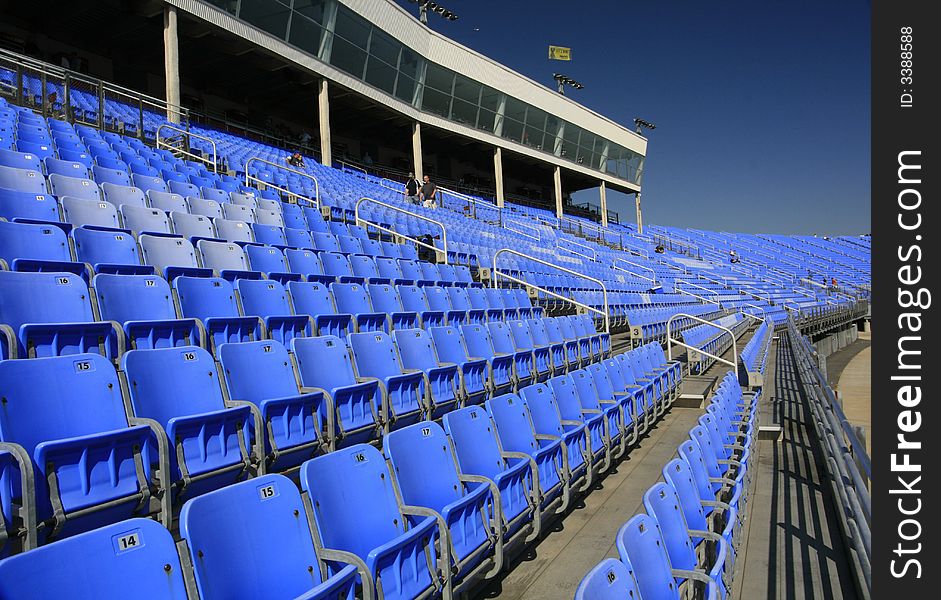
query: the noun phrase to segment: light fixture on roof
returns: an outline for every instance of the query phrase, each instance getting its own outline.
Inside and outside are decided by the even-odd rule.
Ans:
[[[424,24],[428,24],[428,13],[429,11],[433,12],[441,17],[450,21],[454,21],[458,19],[458,15],[457,15],[440,4],[427,0],[408,0],[419,5],[419,20]]]
[[[656,125],[648,121],[639,118],[635,118],[634,121],[636,128],[636,134],[643,134],[643,129],[647,129],[651,130],[656,129]]]
[[[558,88],[558,92],[564,96],[564,87],[567,85],[579,90],[584,88],[584,85],[564,75],[557,73],[553,74],[553,79],[557,82]]]

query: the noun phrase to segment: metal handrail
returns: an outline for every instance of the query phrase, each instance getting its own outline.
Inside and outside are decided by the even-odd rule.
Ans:
[[[368,171],[364,168],[342,160],[337,159],[338,160],[333,161],[341,165],[341,170],[346,170],[344,169],[348,167],[357,171],[362,172],[362,174],[368,177]]]
[[[467,203],[473,206],[473,217],[477,219],[477,206],[481,205],[484,210],[493,211],[497,212],[499,225],[503,226],[504,222],[503,212],[503,208],[497,206],[496,204],[455,191],[438,185],[437,190],[441,193],[442,199],[441,206],[444,207],[443,196],[450,195]]]
[[[602,226],[593,222],[573,218],[562,214],[560,221],[560,228],[563,228],[561,223],[568,222],[573,224],[581,230],[585,229],[594,230],[597,234],[597,240],[607,242],[607,234],[617,235],[619,247],[623,250],[623,234]]]
[[[428,248],[436,252],[443,252],[444,257],[443,260],[444,264],[448,264],[447,249],[447,232],[443,223],[414,212],[403,209],[397,206],[364,196],[358,200],[354,208],[355,222],[356,226],[365,226],[367,230],[371,227],[379,231],[383,231],[411,241],[423,247]],[[386,208],[438,226],[441,230],[442,249],[440,249],[432,244],[428,244],[418,239],[403,234],[395,230],[365,219],[360,217],[360,205],[364,202],[369,202]]]
[[[674,285],[674,291],[682,294],[689,295],[705,303],[710,304],[716,304],[721,310],[721,304],[716,301],[683,289],[677,288]]]
[[[535,227],[522,222],[506,220],[503,224],[504,229],[505,229],[532,239],[537,242],[541,242],[541,232]],[[516,225],[523,228],[529,229],[535,232],[535,235],[530,233],[511,228],[510,225]]]
[[[215,142],[212,138],[191,132],[187,130],[168,124],[161,124],[156,131],[156,145],[158,149],[162,147],[182,153],[191,159],[198,160],[211,166],[214,173],[218,173],[218,160],[217,147]],[[161,139],[161,131],[165,129],[175,132],[179,136],[194,138],[206,141],[210,143],[212,147],[212,156],[211,161],[200,154],[195,154],[188,149],[190,145],[187,140],[186,149],[174,146],[168,141],[172,138]]]
[[[682,280],[677,283],[681,283],[685,285],[690,285],[696,288],[704,290],[709,293],[714,294],[716,298],[714,301],[717,305],[721,306],[719,299],[720,294],[715,290],[713,290],[686,280]]]
[[[384,177],[379,180],[378,185],[386,189],[403,195],[404,197],[405,193],[404,184],[399,184],[393,180]],[[386,183],[397,184],[395,187]]]
[[[318,179],[314,176],[309,174],[287,166],[278,164],[256,156],[250,158],[246,161],[244,166],[245,172],[245,183],[247,187],[252,180],[268,187],[273,188],[291,197],[305,201],[313,205],[314,208],[320,210],[320,189]],[[250,174],[248,166],[253,162],[259,162],[280,169],[290,172],[313,181],[315,185],[315,198],[312,199],[272,183],[263,180],[255,176]]]
[[[612,264],[612,268],[629,274],[646,281],[648,281],[656,285],[657,283],[655,279],[651,278],[618,266],[616,264]]]
[[[741,305],[741,307],[751,307],[761,311],[763,317],[759,319],[755,316],[748,313],[743,310],[740,310],[741,314],[760,320],[763,322],[767,322],[767,314],[766,310],[762,307],[750,303],[746,303]]]
[[[676,344],[690,350],[694,350],[708,357],[723,363],[737,369],[738,362],[737,339],[733,331],[730,329],[718,324],[687,313],[677,313],[670,317],[667,322],[667,333],[668,351],[667,356],[668,360],[672,360],[672,344]],[[702,324],[709,325],[728,333],[732,340],[733,358],[732,362],[718,356],[713,355],[699,348],[694,347],[672,338],[672,324],[675,319],[680,317],[685,318],[689,318]]]
[[[509,248],[501,248],[494,253],[492,261],[492,287],[497,288],[498,277],[502,277],[511,281],[536,290],[584,309],[604,316],[605,333],[610,335],[610,318],[607,286],[600,280],[567,268]],[[603,294],[604,310],[600,310],[542,287],[499,271],[497,264],[498,257],[504,253],[509,253],[520,257],[592,282],[600,286]]]
[[[563,238],[558,238],[557,249],[560,250],[566,251],[577,256],[580,256],[588,260],[597,261],[597,251],[589,246],[584,244]],[[591,253],[591,255],[584,254],[576,250],[569,248],[561,247],[561,242],[569,243],[578,247],[582,248]]]
[[[618,262],[622,262],[628,264],[646,271],[649,271],[652,275],[651,281],[654,283],[657,283],[657,278],[655,270],[649,267],[618,257],[613,260],[612,265],[615,269],[619,269],[617,265]],[[626,269],[620,268],[622,270],[628,272]]]

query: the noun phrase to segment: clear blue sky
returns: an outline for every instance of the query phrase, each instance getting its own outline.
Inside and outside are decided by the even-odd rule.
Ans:
[[[431,27],[541,83],[552,84],[552,72],[562,72],[587,86],[568,95],[620,123],[633,127],[633,117],[641,117],[659,126],[651,133],[643,183],[644,219],[646,223],[748,232],[853,234],[870,231],[870,5],[869,1],[731,0],[722,2],[601,0],[593,2],[563,1],[439,0],[461,17],[453,23],[431,15]],[[618,209],[625,221],[634,221],[633,196],[608,193],[609,207]],[[569,63],[546,60],[548,43],[572,47],[573,60]],[[576,200],[597,202],[597,189],[577,193]],[[417,15],[417,5],[398,0],[400,4]]]

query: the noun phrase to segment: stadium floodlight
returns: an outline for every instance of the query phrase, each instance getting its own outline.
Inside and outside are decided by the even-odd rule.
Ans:
[[[558,92],[564,96],[564,88],[566,84],[574,88],[579,90],[584,88],[584,85],[564,75],[557,73],[553,74],[553,79],[557,82],[558,88]]]
[[[643,134],[643,129],[647,129],[651,130],[656,129],[656,125],[648,121],[639,118],[635,118],[634,121],[636,128],[636,134]]]
[[[450,21],[454,21],[458,19],[458,15],[457,15],[440,4],[427,0],[408,0],[413,3],[418,4],[419,8],[419,16],[420,22],[427,25],[428,21],[428,12],[430,11]]]

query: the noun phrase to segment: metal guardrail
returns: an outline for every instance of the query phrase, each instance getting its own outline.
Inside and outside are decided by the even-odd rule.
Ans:
[[[213,173],[218,173],[218,156],[216,143],[212,138],[191,132],[169,124],[161,124],[156,131],[156,144],[157,148],[163,148],[181,153],[189,159],[203,162],[212,168]],[[190,144],[187,138],[193,138],[203,140],[209,142],[212,147],[212,154],[210,159],[200,154],[193,153],[190,149]],[[186,147],[183,148],[173,145],[172,140],[177,137],[186,141]],[[168,130],[174,132],[174,136],[167,138],[161,138],[161,131]]]
[[[655,284],[657,283],[656,271],[649,267],[621,258],[615,258],[612,263],[614,269],[623,271],[631,274],[646,280],[648,280]],[[625,263],[651,273],[651,277],[646,277],[624,268],[618,266],[619,261]]]
[[[334,160],[333,162],[340,165],[340,169],[346,173],[348,169],[355,171],[357,176],[361,176],[364,178],[368,178],[368,173],[366,169],[362,167],[346,162],[342,160]]]
[[[709,301],[714,303],[721,308],[721,303],[719,299],[720,295],[718,291],[710,289],[695,283],[686,280],[682,280],[675,283],[693,286],[694,288],[701,289],[715,296],[715,299]],[[674,289],[676,289],[676,285],[674,285]]]
[[[602,316],[605,324],[605,333],[610,334],[610,317],[607,286],[600,280],[561,266],[509,248],[501,248],[494,253],[492,263],[492,287],[496,288],[498,283],[498,276],[513,282],[544,293],[549,296],[562,300],[571,304]],[[497,265],[497,259],[503,253],[511,254],[566,273],[592,282],[601,287],[603,296],[604,310],[598,309],[534,284],[500,271]]]
[[[586,234],[586,231],[595,233],[594,239],[602,243],[609,243],[608,236],[616,236],[618,241],[618,248],[624,249],[623,238],[623,234],[589,221],[581,220],[569,216],[563,215],[560,220],[559,224],[559,228],[565,231],[582,235],[587,238],[591,236]],[[567,223],[571,226],[569,228],[565,227]]]
[[[668,346],[667,353],[668,360],[672,360],[672,345],[674,344],[699,353],[736,369],[738,364],[737,338],[732,330],[716,323],[685,313],[677,313],[670,317],[667,322],[667,329],[666,334]],[[733,361],[729,361],[725,359],[707,352],[699,348],[694,347],[672,337],[672,322],[678,318],[688,318],[703,324],[708,325],[721,330],[729,335],[732,341],[733,357]]]
[[[244,166],[245,172],[245,185],[249,187],[251,180],[268,188],[273,188],[290,197],[307,202],[315,208],[320,210],[320,191],[319,182],[315,176],[309,174],[287,166],[278,164],[259,157],[251,157],[246,161]],[[315,197],[311,198],[269,182],[267,182],[251,174],[249,170],[249,165],[254,162],[258,162],[279,169],[293,173],[301,177],[312,180],[315,186]]]
[[[565,251],[577,256],[593,261],[597,261],[597,251],[589,246],[575,241],[563,238],[559,238],[556,246],[558,250]],[[570,248],[561,246],[563,242],[584,250],[584,252]]]
[[[817,354],[807,338],[802,335],[793,319],[789,317],[787,323],[789,340],[798,368],[798,374],[814,415],[813,422],[822,449],[826,456],[825,465],[838,501],[833,503],[840,517],[843,533],[858,559],[864,586],[871,595],[872,581],[871,550],[871,497],[867,481],[871,479],[871,462],[864,445],[856,434],[837,401],[834,393],[819,368]]]
[[[447,250],[447,232],[443,223],[420,214],[400,208],[400,207],[367,197],[362,197],[356,204],[354,208],[355,218],[355,224],[359,226],[364,226],[367,230],[371,227],[379,231],[383,231],[402,238],[407,239],[418,245],[432,250],[437,253],[443,253],[443,260],[444,264],[448,264]],[[365,219],[360,216],[360,205],[365,202],[372,203],[400,213],[408,215],[416,219],[431,223],[439,227],[441,231],[442,248],[440,249],[432,244],[428,244],[416,238],[411,237],[395,230]]]
[[[450,196],[459,200],[463,201],[466,205],[471,207],[470,216],[476,219],[490,223],[494,221],[479,217],[477,214],[478,207],[485,212],[495,212],[497,216],[496,223],[501,226],[504,226],[504,221],[503,208],[499,207],[494,204],[445,187],[438,186],[437,189],[441,198],[440,206],[445,207],[444,196]]]
[[[505,220],[503,226],[507,230],[529,238],[533,240],[537,243],[541,241],[541,234],[538,228],[535,227],[522,222],[507,220]],[[531,232],[521,231],[510,226],[514,226],[529,230]]]

